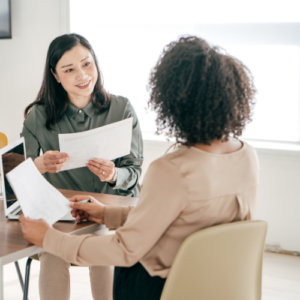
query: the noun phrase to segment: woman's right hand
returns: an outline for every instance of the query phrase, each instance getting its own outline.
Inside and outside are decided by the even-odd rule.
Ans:
[[[61,153],[58,151],[47,151],[42,155],[38,157],[34,160],[34,163],[42,175],[46,172],[51,173],[56,173],[60,172],[65,163],[69,158],[69,155],[66,153]]]
[[[84,196],[73,196],[70,200],[70,206],[73,210],[71,212],[72,216],[76,218],[77,223],[79,223],[84,220],[94,221],[100,224],[104,224],[104,215],[105,205],[101,204],[101,203],[91,196],[87,195],[82,195]],[[85,200],[86,200],[89,199],[93,202],[89,203],[76,203]]]

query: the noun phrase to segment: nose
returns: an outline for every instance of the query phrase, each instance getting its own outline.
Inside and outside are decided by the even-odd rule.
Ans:
[[[86,75],[87,75],[84,69],[82,68],[78,68],[76,75],[76,79],[81,80],[81,79],[85,79]]]

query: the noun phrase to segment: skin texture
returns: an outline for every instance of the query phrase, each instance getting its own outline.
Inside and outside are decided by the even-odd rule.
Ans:
[[[25,238],[29,243],[34,244],[39,247],[43,247],[43,240],[47,230],[51,227],[47,222],[41,219],[42,220],[33,220],[27,217],[26,217],[22,214],[19,219],[21,223],[22,229],[23,234]]]
[[[87,220],[96,222],[100,224],[104,224],[104,215],[105,205],[96,200],[91,196],[87,195],[84,195],[80,196],[75,196],[70,199],[70,206],[73,210],[71,212],[72,216],[76,218],[77,223],[79,223],[84,220]],[[89,199],[93,202],[89,203],[77,203],[78,201],[87,200],[85,199]]]
[[[42,155],[38,157],[34,160],[34,163],[42,175],[46,172],[51,173],[56,173],[60,172],[65,163],[69,158],[69,155],[66,153],[61,153],[58,151],[47,151]]]
[[[110,182],[113,178],[116,172],[115,166],[113,162],[108,160],[98,159],[93,159],[95,160],[90,160],[87,166],[91,172],[98,176],[101,181],[105,181]]]
[[[104,214],[105,206],[96,200],[92,196],[86,195],[80,196],[75,196],[70,199],[70,204],[72,216],[76,218],[77,224],[84,220],[94,221],[100,224],[104,224]],[[45,235],[47,231],[51,226],[43,220],[33,220],[30,218],[26,217],[22,214],[19,219],[21,223],[22,229],[23,234],[25,238],[29,243],[34,244],[40,247],[43,247],[43,242]],[[89,199],[93,202],[89,203],[76,203],[79,201],[85,200]]]
[[[56,66],[56,72],[52,70],[52,73],[58,82],[62,84],[63,88],[67,91],[69,100],[73,105],[79,109],[83,108],[90,102],[92,93],[96,82],[98,77],[96,67],[92,56],[89,50],[80,44],[65,53],[58,62]],[[88,87],[84,89],[81,89],[77,86],[85,83],[91,81]]]
[[[98,77],[97,69],[93,58],[89,50],[80,44],[65,53],[58,62],[55,69],[51,71],[56,80],[60,83],[67,92],[69,100],[76,108],[81,109],[85,107],[91,100],[91,95]],[[61,153],[58,151],[47,151],[43,155],[36,158],[34,162],[41,174],[47,173],[56,173],[60,172],[65,163],[69,158],[68,153]],[[91,172],[98,176],[101,181],[111,181],[116,173],[116,170],[113,162],[96,158],[88,162],[87,166]],[[88,88],[81,89],[77,86],[89,82]]]

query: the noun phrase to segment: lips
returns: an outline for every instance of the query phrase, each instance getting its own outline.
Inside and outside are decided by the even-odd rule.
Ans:
[[[81,84],[75,86],[81,89],[85,89],[89,87],[91,80],[88,81]]]

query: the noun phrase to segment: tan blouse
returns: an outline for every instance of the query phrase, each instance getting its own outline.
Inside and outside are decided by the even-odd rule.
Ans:
[[[104,220],[107,227],[112,228],[118,228],[114,235],[97,237],[92,235],[74,236],[68,235],[51,228],[46,233],[43,243],[44,250],[60,257],[69,262],[80,265],[102,265],[131,266],[139,261],[152,276],[167,277],[170,268],[177,252],[184,239],[192,233],[206,227],[229,222],[252,219],[255,211],[257,195],[259,164],[255,150],[245,142],[243,147],[234,153],[226,154],[213,154],[195,148],[182,146],[177,150],[158,159],[152,163],[145,176],[139,201],[136,207],[106,206]]]

